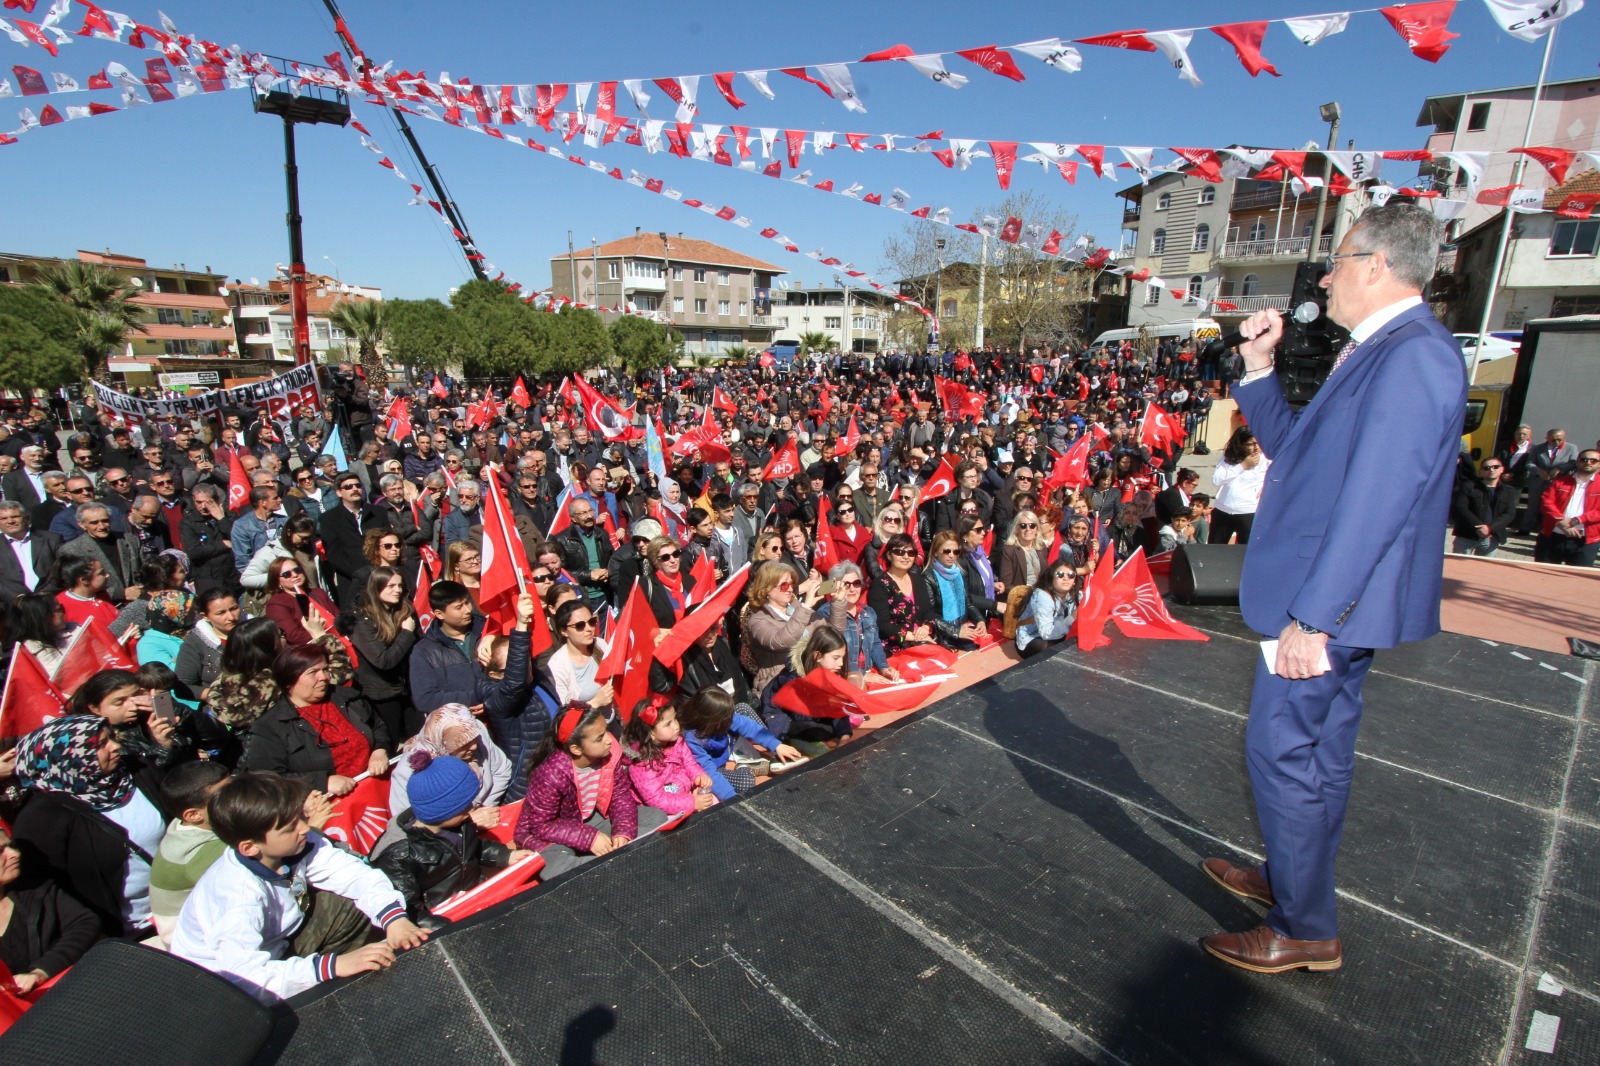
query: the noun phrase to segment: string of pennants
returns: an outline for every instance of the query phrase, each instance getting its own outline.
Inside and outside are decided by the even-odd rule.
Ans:
[[[946,57],[952,55],[988,73],[1017,82],[1026,81],[1018,56],[1069,74],[1083,70],[1083,55],[1075,45],[1162,54],[1181,78],[1196,86],[1203,84],[1188,53],[1197,33],[1210,33],[1225,42],[1251,77],[1279,72],[1262,51],[1270,26],[1281,26],[1299,44],[1311,46],[1345,31],[1353,17],[1377,14],[1387,20],[1414,56],[1436,63],[1459,36],[1448,28],[1457,0],[1425,0],[1419,3],[1236,23],[1155,30],[1126,30],[1067,40],[1055,37],[1007,45],[987,44],[925,53],[900,43],[853,60],[809,63],[778,68],[777,72],[812,85],[853,112],[866,112],[855,87],[853,69],[881,63],[901,63],[946,88],[961,89],[970,79],[947,66]],[[647,119],[652,87],[671,101],[680,122],[699,115],[702,82],[709,77],[719,97],[737,111],[748,105],[740,91],[774,100],[770,69],[642,77],[616,77],[568,83],[473,84],[469,79],[392,69],[394,62],[363,70],[358,79],[350,79],[335,54],[329,58],[331,71],[348,91],[385,92],[404,98],[430,98],[446,104],[489,107],[491,96],[503,106],[515,102],[540,114],[549,114],[570,94],[584,110],[591,92],[602,120],[613,116],[621,91]],[[77,36],[96,36],[144,47],[149,41],[171,55],[197,46],[208,51],[206,62],[225,61],[227,51],[182,34],[163,13],[159,30],[82,0],[87,13]],[[1582,0],[1485,0],[1495,20],[1510,34],[1531,42],[1556,23],[1582,7]],[[71,37],[60,25],[72,7],[71,0],[54,0],[43,21],[0,20],[0,29],[22,46],[37,45],[54,54]],[[39,0],[7,0],[5,7],[32,13]]]

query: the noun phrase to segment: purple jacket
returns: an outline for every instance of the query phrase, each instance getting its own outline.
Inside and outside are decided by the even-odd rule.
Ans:
[[[533,770],[513,838],[517,847],[538,851],[550,844],[562,844],[581,854],[588,854],[598,831],[584,823],[581,817],[575,769],[569,754],[558,750]],[[620,747],[613,745],[611,758],[599,769],[602,776],[597,811],[612,821],[612,834],[634,839],[638,832],[637,804],[631,785],[627,763],[622,760]]]

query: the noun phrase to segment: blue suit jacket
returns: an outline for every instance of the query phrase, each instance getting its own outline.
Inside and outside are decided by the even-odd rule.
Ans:
[[[1334,644],[1379,649],[1429,637],[1438,631],[1445,532],[1468,387],[1463,361],[1455,341],[1424,305],[1404,311],[1357,348],[1308,405],[1296,412],[1287,404],[1274,375],[1235,388],[1233,393],[1272,464],[1252,529],[1242,577],[1241,604],[1246,623],[1263,634],[1277,636],[1293,616],[1329,634]]]

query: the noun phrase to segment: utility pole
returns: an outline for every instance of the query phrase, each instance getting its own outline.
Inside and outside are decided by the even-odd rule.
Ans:
[[[577,300],[575,253],[573,238],[573,231],[569,230],[568,235],[569,263],[569,294],[573,302]]]
[[[984,343],[985,325],[985,291],[986,271],[988,256],[988,234],[981,234],[980,272],[978,282],[977,313],[974,348],[981,349]]]
[[[1328,197],[1328,181],[1331,175],[1332,166],[1327,156],[1324,156],[1323,169],[1323,180],[1319,193],[1318,202],[1313,229],[1306,256],[1307,262],[1314,262],[1321,258],[1319,254],[1321,231],[1324,221]],[[1331,152],[1336,147],[1341,115],[1340,105],[1335,101],[1321,106],[1320,113],[1323,120],[1330,123],[1327,151]]]

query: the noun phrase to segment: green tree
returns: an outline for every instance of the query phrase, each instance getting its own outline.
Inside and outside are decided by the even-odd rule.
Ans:
[[[811,331],[800,334],[799,342],[803,354],[826,351],[832,346],[832,340],[827,333],[818,331]]]
[[[388,357],[397,364],[423,369],[443,369],[455,362],[455,326],[451,308],[437,299],[386,301],[387,337]]]
[[[57,298],[37,288],[0,285],[0,388],[26,394],[31,389],[60,387],[82,380],[85,370],[80,347],[80,317]]]
[[[734,345],[723,349],[722,356],[727,362],[739,365],[747,364],[753,357],[753,351],[750,347],[743,345]]]
[[[553,328],[542,315],[514,299],[504,300],[470,298],[451,311],[457,350],[463,373],[468,377],[512,376],[518,373],[537,373],[540,363],[553,346]]]
[[[538,372],[548,374],[565,374],[604,366],[613,355],[613,345],[605,323],[599,314],[588,310],[565,310],[556,315],[541,316],[551,319],[556,326],[555,342],[535,367]]]
[[[332,325],[343,331],[348,339],[355,342],[367,382],[380,383],[388,382],[388,370],[380,349],[386,341],[388,332],[388,314],[386,302],[381,300],[341,300],[334,305],[328,316]]]
[[[625,316],[612,323],[608,329],[614,354],[628,373],[633,374],[665,368],[682,356],[683,336],[665,326],[634,316]]]
[[[133,301],[139,290],[116,272],[102,265],[69,260],[43,271],[35,284],[43,292],[67,305],[73,312],[75,345],[88,376],[110,385],[110,373],[106,363],[108,353],[125,343],[131,333],[145,331],[139,306]]]

